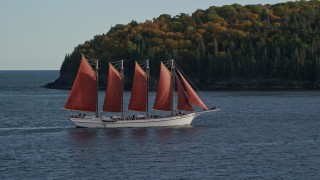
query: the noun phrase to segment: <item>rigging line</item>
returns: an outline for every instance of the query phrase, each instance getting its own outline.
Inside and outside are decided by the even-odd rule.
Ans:
[[[139,64],[141,68],[145,69],[146,68],[146,64]]]
[[[147,60],[150,60],[148,59],[144,60],[140,60],[135,62],[141,63],[144,63],[145,64]]]
[[[87,55],[82,54],[86,59],[87,57],[87,59],[92,61],[93,60],[101,60],[99,59],[93,58]]]
[[[92,59],[85,57],[87,61],[92,63],[96,63],[97,60],[96,59]]]
[[[111,64],[117,69],[119,69],[117,70],[121,69],[122,65],[121,66],[122,61],[121,60],[119,61],[108,62]]]
[[[114,67],[119,66],[122,64],[120,63],[112,63],[110,61],[110,64],[112,64]]]
[[[109,60],[105,60],[91,57],[87,55],[85,55],[81,53],[88,61],[107,61]]]
[[[121,64],[116,64],[114,65],[113,65],[118,71],[121,70]]]
[[[173,60],[169,60],[165,61],[161,61],[163,64],[168,65],[168,63],[170,68],[172,61]]]
[[[88,59],[86,58],[88,62],[95,63],[97,62],[93,59]]]
[[[169,59],[171,60],[161,61],[159,62],[162,62],[169,70],[171,68],[171,64],[173,59]]]
[[[169,61],[161,61],[169,70],[171,67],[172,60],[167,60]]]
[[[121,60],[119,61],[113,61],[109,63],[121,63],[123,61]],[[125,61],[127,60],[122,60]]]
[[[134,61],[137,63],[143,68],[146,68],[146,60],[143,60],[139,61]]]
[[[208,103],[211,107],[212,105],[215,106],[204,93],[203,94],[201,90],[200,92],[200,90],[195,84],[192,80],[191,82],[191,79],[188,78],[188,79],[191,85],[192,84],[195,88]],[[184,73],[180,67],[180,65],[179,67],[175,61],[174,65],[175,63],[176,69],[177,67],[182,74],[182,76],[183,74],[185,78],[187,77],[185,73]]]

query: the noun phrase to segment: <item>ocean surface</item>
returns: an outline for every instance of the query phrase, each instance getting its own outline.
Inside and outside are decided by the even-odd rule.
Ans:
[[[69,90],[56,90],[41,88],[40,86],[53,81],[58,77],[59,71],[0,71],[0,179],[130,179],[320,179],[320,91],[221,91],[203,92],[205,102],[211,106],[216,106],[222,110],[211,114],[204,114],[195,119],[191,127],[175,128],[134,128],[112,129],[90,129],[76,128],[65,116],[71,113],[61,109],[68,96]],[[104,95],[102,90],[99,94],[101,102]],[[130,92],[125,92],[125,98],[129,99]],[[154,99],[155,93],[152,91],[150,101]]]

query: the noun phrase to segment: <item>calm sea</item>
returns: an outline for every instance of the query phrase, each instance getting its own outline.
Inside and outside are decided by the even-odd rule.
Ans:
[[[66,118],[67,112],[61,109],[68,95],[69,90],[56,90],[40,88],[40,86],[55,80],[59,73],[58,71],[0,71],[0,179],[283,179],[320,179],[320,91],[314,91],[230,91],[204,92],[206,102],[220,108],[220,112],[199,116],[194,122],[192,127],[178,128],[135,128],[113,129],[77,129]],[[125,95],[128,100],[130,93],[126,91]],[[104,93],[100,92],[101,101]],[[152,92],[150,100],[155,96]]]

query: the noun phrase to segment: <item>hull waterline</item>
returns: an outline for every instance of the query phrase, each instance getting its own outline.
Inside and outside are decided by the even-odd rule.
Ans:
[[[164,117],[147,119],[131,120],[124,120],[112,121],[111,119],[107,118],[98,118],[94,117],[80,118],[69,118],[70,121],[74,123],[77,127],[88,128],[119,128],[140,127],[162,127],[179,126],[190,125],[195,117],[195,113],[192,113],[184,115],[171,117]]]

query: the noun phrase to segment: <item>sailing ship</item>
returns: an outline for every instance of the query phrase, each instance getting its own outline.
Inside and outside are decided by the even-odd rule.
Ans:
[[[121,113],[121,115],[113,116],[103,116],[99,113],[98,100],[98,78],[99,60],[94,60],[96,67],[93,69],[83,54],[77,75],[68,98],[63,109],[85,112],[95,112],[95,116],[88,116],[83,114],[68,116],[69,120],[74,123],[76,127],[95,128],[110,128],[133,127],[162,127],[190,125],[195,117],[203,113],[218,111],[219,109],[214,108],[208,109],[207,107],[192,88],[182,74],[176,67],[174,60],[170,60],[171,71],[162,61],[160,67],[160,73],[158,87],[154,104],[153,109],[156,110],[171,112],[166,115],[151,115],[149,112],[148,101],[149,87],[149,77],[150,71],[149,64],[149,60],[146,61],[146,71],[135,61],[135,67],[133,83],[128,109],[130,111],[137,111],[145,114],[137,116],[125,116],[123,106],[124,74],[123,59],[120,63],[120,71],[111,63],[109,63],[108,81],[102,111],[104,112]],[[175,81],[178,89],[177,107],[177,111],[175,111],[173,106]],[[200,107],[203,111],[199,112],[195,112],[192,105]]]

